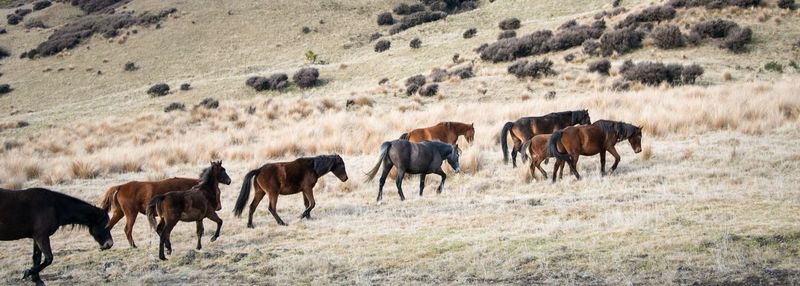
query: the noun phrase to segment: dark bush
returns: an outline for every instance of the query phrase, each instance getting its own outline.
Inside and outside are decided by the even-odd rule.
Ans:
[[[632,13],[627,16],[624,20],[617,24],[616,29],[619,29],[631,27],[637,27],[640,23],[651,22],[658,22],[668,20],[675,18],[676,14],[676,10],[672,6],[666,5],[660,6],[651,6],[637,13]]]
[[[735,6],[743,8],[750,7],[754,7],[760,5],[761,0],[670,0],[667,5],[677,8],[704,7],[708,9],[719,9],[730,6]]]
[[[449,14],[453,14],[468,11],[475,9],[478,5],[477,1],[469,0],[422,0],[423,4],[427,5],[431,11],[440,11],[445,12]]]
[[[251,77],[246,80],[246,85],[247,85],[253,88],[257,91],[272,90],[279,90],[285,88],[288,84],[288,76],[283,73],[278,73],[272,75],[268,78],[261,76],[257,76]]]
[[[16,9],[13,13],[21,17],[24,17],[32,12],[32,10],[30,9]]]
[[[3,95],[9,93],[14,90],[9,86],[11,85],[8,84],[0,84],[0,95]]]
[[[0,47],[0,59],[3,59],[10,56],[11,55],[9,51],[5,48],[4,47]]]
[[[764,67],[765,70],[770,71],[781,73],[783,73],[783,68],[785,67],[781,64],[775,61],[771,61],[767,63],[766,63]]]
[[[197,106],[198,107],[203,107],[207,109],[215,109],[219,107],[219,101],[213,98],[209,97],[202,100]]]
[[[23,17],[15,14],[10,14],[8,15],[7,16],[7,23],[10,25],[16,25],[20,23],[23,19]]]
[[[379,82],[379,83],[377,84],[382,85],[389,82],[389,79],[387,78],[382,78]]]
[[[380,25],[392,25],[396,22],[395,21],[391,13],[390,12],[386,12],[378,14],[377,19],[377,24]]]
[[[395,34],[403,31],[418,25],[443,19],[447,18],[447,13],[439,11],[420,11],[422,12],[417,12],[404,17],[390,29],[390,34]]]
[[[529,77],[536,78],[544,77],[558,74],[553,70],[552,71],[553,62],[547,59],[544,59],[540,61],[529,62],[526,60],[522,59],[518,60],[508,67],[508,72],[514,75],[519,78]]]
[[[602,30],[597,30],[586,27],[587,29],[580,27],[570,28],[562,30],[556,35],[548,40],[547,46],[550,51],[560,51],[579,46],[587,40],[594,39],[602,34]]]
[[[616,52],[621,55],[642,47],[642,41],[645,35],[644,32],[630,28],[626,28],[605,32],[600,39],[600,45],[601,53],[605,56],[609,56]]]
[[[391,48],[391,43],[390,41],[385,39],[380,39],[382,40],[377,41],[374,47],[374,51],[377,52],[383,52]]]
[[[480,54],[481,59],[494,62],[509,61],[522,57],[541,54],[549,52],[548,41],[552,36],[552,32],[548,30],[542,30],[520,37],[503,39],[489,45],[481,49]]]
[[[789,9],[793,10],[797,8],[796,7],[795,0],[779,0],[778,3],[778,7],[784,9]]]
[[[124,66],[124,71],[134,71],[138,69],[138,67],[134,64],[136,63],[131,62],[127,62]]]
[[[611,89],[614,91],[628,91],[630,88],[631,87],[631,83],[629,81],[625,80],[617,80],[613,82]]]
[[[655,28],[650,35],[654,42],[656,46],[662,49],[670,49],[679,48],[685,46],[685,38],[678,27],[674,25],[663,25]]]
[[[746,44],[750,43],[752,40],[752,31],[750,27],[739,28],[730,29],[728,35],[724,39],[719,48],[729,49],[728,50],[735,53],[740,53],[747,52]]]
[[[301,32],[304,34],[308,34],[312,31],[309,27],[305,26],[304,25],[301,29]]]
[[[498,36],[498,40],[517,37],[516,36],[516,31],[512,30],[503,30]]]
[[[571,62],[575,59],[575,55],[571,53],[570,53],[566,55],[565,55],[563,59],[564,59],[565,62]]]
[[[433,82],[441,82],[445,80],[449,77],[449,73],[445,70],[436,68],[431,72],[430,77]]]
[[[712,19],[714,20],[709,20],[698,23],[693,26],[690,33],[693,34],[699,35],[703,38],[719,38],[726,37],[728,31],[739,26],[733,21],[718,19]]]
[[[503,20],[498,24],[498,25],[500,29],[505,30],[515,30],[520,28],[521,27],[521,23],[519,19],[515,18],[508,18]]]
[[[26,23],[25,24],[25,28],[29,29],[38,28],[42,29],[46,29],[48,27],[40,20],[33,20],[35,21],[30,21]]]
[[[484,50],[489,47],[489,44],[487,43],[483,43],[478,47],[474,49],[475,52],[479,54],[483,53]],[[800,48],[800,45],[798,45],[798,48]]]
[[[438,92],[438,88],[439,88],[438,84],[430,84],[423,87],[419,90],[419,95],[422,96],[428,97],[435,96]]]
[[[398,15],[409,15],[418,12],[425,11],[425,6],[421,4],[418,3],[409,5],[410,4],[402,3],[394,7],[393,12]]]
[[[558,29],[559,30],[571,29],[572,28],[578,26],[578,24],[576,20],[574,19],[572,19],[568,21],[561,24]]]
[[[645,62],[641,62],[637,64],[626,62],[620,70],[625,80],[632,81],[637,81],[647,85],[657,85],[663,82],[675,85],[678,84],[693,84],[696,80],[696,78],[702,75],[704,71],[699,65],[682,66],[679,64],[673,64],[665,65],[661,63]]]
[[[691,64],[693,65],[684,66],[681,75],[682,82],[685,84],[694,84],[696,80],[696,78],[700,76],[704,73],[704,69],[698,65],[696,64]]]
[[[609,60],[605,59],[600,59],[602,60],[598,60],[591,62],[588,66],[588,71],[591,72],[596,72],[603,75],[609,75],[609,71],[611,67],[611,64]]]
[[[475,28],[469,28],[471,29],[467,29],[462,35],[464,39],[468,39],[474,37],[477,33],[477,29]]]
[[[416,84],[412,83],[412,84],[406,86],[406,95],[410,96],[417,92],[420,88],[420,86]]]
[[[456,76],[460,78],[461,79],[466,79],[474,77],[475,75],[473,71],[473,66],[470,65],[465,67],[454,70],[449,73],[450,76]]]
[[[185,111],[186,109],[184,104],[182,103],[176,102],[172,102],[174,103],[170,103],[167,107],[164,108],[164,112],[181,111]]]
[[[410,77],[406,80],[405,84],[407,87],[413,84],[417,85],[419,87],[424,86],[426,82],[426,80],[425,76],[421,75],[416,75],[411,77]]]
[[[38,11],[49,7],[53,4],[49,1],[46,0],[44,1],[35,2],[32,7],[34,11]]]
[[[0,28],[0,34],[6,34],[7,32],[8,31],[4,28]]]
[[[410,41],[409,45],[412,49],[416,49],[420,48],[422,43],[420,39],[419,38],[415,38]]]
[[[600,53],[600,43],[596,40],[594,40],[590,39],[583,42],[582,47],[583,53],[590,56],[598,56]]]
[[[319,71],[315,68],[310,67],[306,67],[299,70],[293,75],[293,80],[296,85],[302,88],[307,88],[312,87],[318,84]]]
[[[77,6],[82,10],[88,14],[89,14],[105,10],[107,8],[119,2],[124,0],[71,0],[72,5]]]
[[[191,85],[188,83],[184,83],[180,85],[180,90],[183,91],[187,91],[191,89]]]
[[[614,0],[612,3],[612,7],[614,7],[615,8],[620,6],[622,1],[620,0]]]
[[[376,32],[370,35],[370,42],[380,39],[383,35],[381,33],[377,32]]]
[[[161,83],[152,86],[148,89],[147,94],[151,95],[152,97],[163,96],[169,94],[170,89],[169,85],[165,84],[166,83]]]

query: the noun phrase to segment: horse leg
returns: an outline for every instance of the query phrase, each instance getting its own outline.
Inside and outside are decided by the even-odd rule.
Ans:
[[[612,174],[616,169],[621,158],[614,146],[610,146],[612,147],[607,148],[607,151],[611,153],[611,154],[614,158],[615,159],[611,169]]]
[[[563,163],[563,161],[559,159],[558,158],[554,164],[554,167],[552,179],[552,183],[555,183],[557,178],[559,168]],[[562,176],[563,176],[563,168],[562,170]]]
[[[197,228],[197,234],[198,238],[197,245],[197,250],[201,250],[202,249],[201,240],[204,230],[202,219],[201,219],[196,222]]]
[[[41,238],[35,238],[34,241],[35,244],[34,249],[34,266],[30,269],[25,271],[23,279],[25,279],[29,276],[31,277],[31,281],[36,283],[38,285],[44,285],[43,281],[40,278],[39,274],[41,271],[52,263],[53,257],[50,245],[49,237],[45,237]],[[37,246],[40,251],[40,255],[43,254],[45,259],[41,264],[37,263],[40,258],[40,256],[38,260],[35,256]]]
[[[305,188],[303,192],[305,203],[306,201],[306,210],[302,213],[301,218],[311,219],[310,214],[311,210],[315,207],[315,200],[313,194],[313,188]]]
[[[425,180],[426,174],[420,174],[420,190],[419,195],[421,196],[423,195],[423,191],[425,183]]]
[[[398,190],[398,193],[400,197],[401,201],[404,201],[404,195],[402,189],[402,182],[405,175],[405,171],[399,168],[397,168],[396,186]]]
[[[253,200],[250,205],[248,219],[247,227],[250,228],[254,228],[253,221],[253,216],[256,209],[261,200],[263,199],[266,194],[266,193],[257,186],[258,185],[256,182],[256,187],[254,192],[254,196]]]
[[[214,234],[211,239],[211,242],[213,242],[219,237],[221,230],[222,225],[223,223],[222,219],[218,216],[216,212],[210,212],[206,217],[213,221],[217,224],[217,227]]]
[[[542,160],[537,157],[537,158],[532,160],[536,161],[534,163],[536,167],[543,175],[545,181],[548,177],[548,176],[546,172],[541,166],[541,162]],[[532,172],[534,172],[533,170]]]
[[[128,241],[130,246],[133,248],[137,248],[133,239],[132,234],[133,227],[135,223],[138,213],[130,209],[124,209],[124,214],[126,218],[126,223],[124,231],[125,231],[126,237]]]
[[[36,242],[34,241],[33,245],[34,247],[32,257],[33,266],[29,269],[27,269],[24,273],[23,280],[27,279],[28,276],[35,275],[33,279],[35,282],[35,277],[39,275],[32,274],[32,270],[40,266],[42,253],[38,246]]]
[[[381,201],[383,192],[383,188],[385,184],[385,182],[390,172],[393,165],[388,159],[383,162],[381,178],[379,180],[379,190],[377,198],[377,202]]]
[[[160,235],[159,250],[159,260],[167,260],[165,254],[165,246],[169,250],[168,252],[171,256],[171,244],[169,241],[171,232],[178,220],[169,219],[165,219],[165,223]]]
[[[121,209],[116,208],[115,210],[114,208],[113,214],[107,225],[106,229],[110,230],[121,220],[124,215],[124,214]]]
[[[447,176],[446,175],[444,171],[440,167],[439,169],[435,171],[435,173],[441,176],[441,181],[439,186],[437,189],[437,194],[439,194],[442,192],[445,181]]]
[[[605,170],[606,156],[606,151],[601,151],[600,154],[600,166],[601,176],[605,176],[606,174]]]
[[[572,173],[578,179],[576,180],[581,180],[581,177],[577,169],[577,165],[579,157],[579,155],[575,154],[577,155],[573,155],[572,158],[569,163],[570,169]]]
[[[278,197],[278,195],[277,191],[273,191],[273,190],[277,190],[277,188],[271,188],[269,194],[268,192],[269,198],[269,207],[268,209],[276,221],[279,225],[286,226],[287,224],[281,219],[277,213],[276,209]]]
[[[518,152],[522,152],[521,147],[522,141],[515,136],[514,137],[512,132],[512,140],[514,144],[512,148],[511,156],[512,158],[512,167],[515,168],[517,167],[516,162],[516,157]]]

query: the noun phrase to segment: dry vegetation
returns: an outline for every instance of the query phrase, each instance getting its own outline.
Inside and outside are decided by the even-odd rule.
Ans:
[[[60,2],[26,16],[53,28],[25,31],[22,25],[8,26],[1,45],[16,54],[2,60],[0,80],[15,90],[0,97],[0,187],[13,188],[44,186],[96,202],[108,186],[131,180],[153,180],[176,176],[195,176],[209,160],[222,160],[235,183],[223,187],[222,237],[194,252],[194,225],[181,223],[172,234],[175,252],[169,262],[157,261],[157,236],[142,222],[134,230],[140,249],[125,246],[122,223],[112,231],[118,245],[101,253],[84,230],[61,230],[52,238],[56,261],[43,272],[43,280],[56,283],[209,284],[232,281],[244,284],[694,284],[800,284],[800,178],[795,174],[800,167],[800,80],[789,62],[800,54],[791,47],[800,37],[800,11],[777,8],[778,1],[766,1],[758,7],[706,9],[697,1],[671,1],[676,15],[667,7],[649,9],[650,1],[622,1],[623,8],[599,1],[571,1],[554,5],[548,1],[481,1],[480,7],[401,31],[402,24],[427,20],[411,2],[395,1],[244,1],[165,3],[153,0],[134,0],[122,10],[140,13],[178,6],[160,29],[141,27],[123,43],[94,36],[70,50],[47,58],[19,59],[17,52],[31,50],[74,16],[80,9]],[[592,119],[620,120],[644,126],[643,152],[635,155],[625,141],[618,144],[623,159],[616,174],[600,177],[598,157],[583,158],[579,164],[586,179],[577,181],[570,177],[553,185],[529,174],[526,166],[515,169],[503,164],[498,142],[501,124],[519,117],[572,109],[588,109]],[[444,192],[417,197],[413,183],[406,186],[409,200],[401,203],[389,183],[381,206],[375,203],[377,183],[364,183],[362,175],[377,159],[378,146],[410,129],[448,120],[475,123],[475,143],[462,142],[461,174],[449,176]],[[303,206],[301,196],[281,197],[278,210],[290,225],[279,228],[262,203],[255,216],[256,229],[245,229],[245,219],[234,218],[230,211],[244,172],[264,163],[328,153],[342,154],[351,179],[343,184],[330,175],[318,183],[315,193],[317,204],[312,220],[297,220]],[[0,242],[2,268],[0,281],[14,285],[30,262],[30,241]],[[710,35],[694,46],[688,38],[697,22],[731,18],[742,28],[724,28],[717,40]],[[624,68],[628,60],[671,77],[645,83],[624,81],[635,73]],[[743,55],[718,49],[745,36],[745,26],[753,36]],[[542,37],[544,55],[508,51]],[[631,26],[604,38],[595,33],[601,18],[608,27]],[[647,37],[637,33],[649,15],[662,20]],[[147,90],[158,82],[175,88],[189,81],[192,88],[158,89],[160,97],[148,97]],[[396,45],[378,54],[372,34]],[[758,71],[770,61],[786,66],[781,73]],[[311,50],[327,62],[309,64],[303,54]],[[515,30],[520,37],[496,38],[501,29]],[[508,73],[511,60],[518,58],[518,77]],[[482,43],[494,43],[484,53],[472,51]],[[465,40],[463,32],[472,28],[482,31]],[[428,189],[439,184],[437,176],[428,177]],[[119,68],[135,61],[135,73]],[[552,163],[543,167],[552,174]]]

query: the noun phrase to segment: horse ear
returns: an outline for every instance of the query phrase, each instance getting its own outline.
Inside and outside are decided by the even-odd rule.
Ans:
[[[474,122],[469,125],[472,127],[474,127]]]

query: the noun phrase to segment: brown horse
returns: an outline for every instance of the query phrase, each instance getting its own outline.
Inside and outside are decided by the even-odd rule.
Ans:
[[[266,164],[261,167],[247,173],[234,209],[235,216],[240,217],[249,197],[251,186],[255,187],[255,193],[254,198],[250,205],[247,228],[254,228],[253,221],[253,215],[258,205],[265,195],[269,195],[269,205],[268,209],[279,225],[287,225],[279,216],[276,211],[278,195],[289,195],[302,192],[306,209],[302,214],[301,218],[310,218],[310,212],[315,206],[315,201],[313,193],[313,189],[320,177],[331,172],[343,182],[347,181],[348,177],[343,159],[338,155],[321,155],[323,156],[299,158],[290,162],[282,162]]]
[[[200,179],[175,177],[159,181],[154,181],[150,182],[144,181],[132,181],[121,185],[113,186],[107,190],[99,204],[99,206],[107,212],[112,210],[112,216],[107,227],[110,231],[122,217],[126,217],[125,233],[128,241],[131,247],[136,248],[132,235],[133,226],[139,213],[145,214],[148,205],[153,197],[159,195],[174,191],[185,191],[200,183]],[[216,202],[218,211],[221,206],[219,195]]]
[[[231,180],[221,162],[212,162],[210,167],[204,170],[199,184],[186,191],[177,191],[155,196],[149,203],[147,209],[147,215],[149,223],[160,236],[159,249],[159,259],[166,260],[163,250],[166,246],[169,255],[172,251],[170,237],[171,231],[179,221],[196,222],[198,240],[197,245],[198,250],[202,249],[201,240],[204,229],[202,219],[207,218],[218,224],[216,230],[211,239],[212,243],[219,237],[223,220],[215,213],[219,208],[218,199],[220,192],[218,183],[229,185]],[[156,216],[160,216],[160,220],[156,226]]]
[[[421,128],[415,129],[407,133],[402,134],[400,138],[406,140],[413,142],[431,141],[436,140],[450,144],[455,145],[459,136],[464,136],[467,142],[471,144],[474,139],[475,130],[474,129],[474,124],[469,124],[458,122],[441,122],[433,126],[425,128]]]
[[[543,134],[541,135],[537,135],[522,144],[521,153],[523,161],[524,161],[528,155],[531,159],[529,167],[531,176],[535,177],[535,170],[539,170],[546,180],[548,176],[545,170],[541,166],[542,161],[547,165],[547,160],[552,156],[548,150],[548,142],[552,134]],[[563,164],[559,170],[563,174]],[[557,176],[556,172],[552,175]]]
[[[7,241],[28,238],[33,239],[32,267],[24,271],[23,281],[29,277],[38,285],[44,285],[39,274],[46,267],[52,263],[53,255],[50,243],[50,236],[63,226],[75,226],[88,228],[90,234],[99,245],[101,250],[113,247],[113,240],[111,234],[105,227],[109,219],[107,213],[100,209],[79,199],[64,194],[41,188],[34,188],[15,191],[0,189],[0,241]],[[12,256],[16,254],[10,253],[3,253]]]
[[[605,169],[605,155],[606,151],[610,152],[615,159],[614,163],[611,168],[612,173],[615,171],[620,160],[620,156],[615,148],[615,144],[627,139],[635,153],[641,152],[641,141],[642,135],[641,128],[627,123],[614,121],[603,120],[599,120],[590,125],[572,127],[553,133],[548,143],[548,152],[558,159],[554,168],[554,172],[566,162],[570,165],[571,172],[577,179],[581,178],[577,170],[577,163],[580,155],[589,156],[600,154],[601,163],[600,170],[603,176],[606,174]],[[553,183],[557,179],[554,174]]]
[[[512,122],[507,122],[502,129],[501,134],[501,145],[504,158],[504,162],[508,163],[508,154],[507,137],[510,132],[514,144],[511,154],[513,167],[516,167],[516,157],[517,153],[522,151],[521,146],[523,142],[530,140],[533,136],[541,134],[550,134],[561,129],[578,124],[586,125],[591,123],[590,117],[587,110],[578,110],[576,111],[567,111],[551,113],[540,117],[524,117]]]

